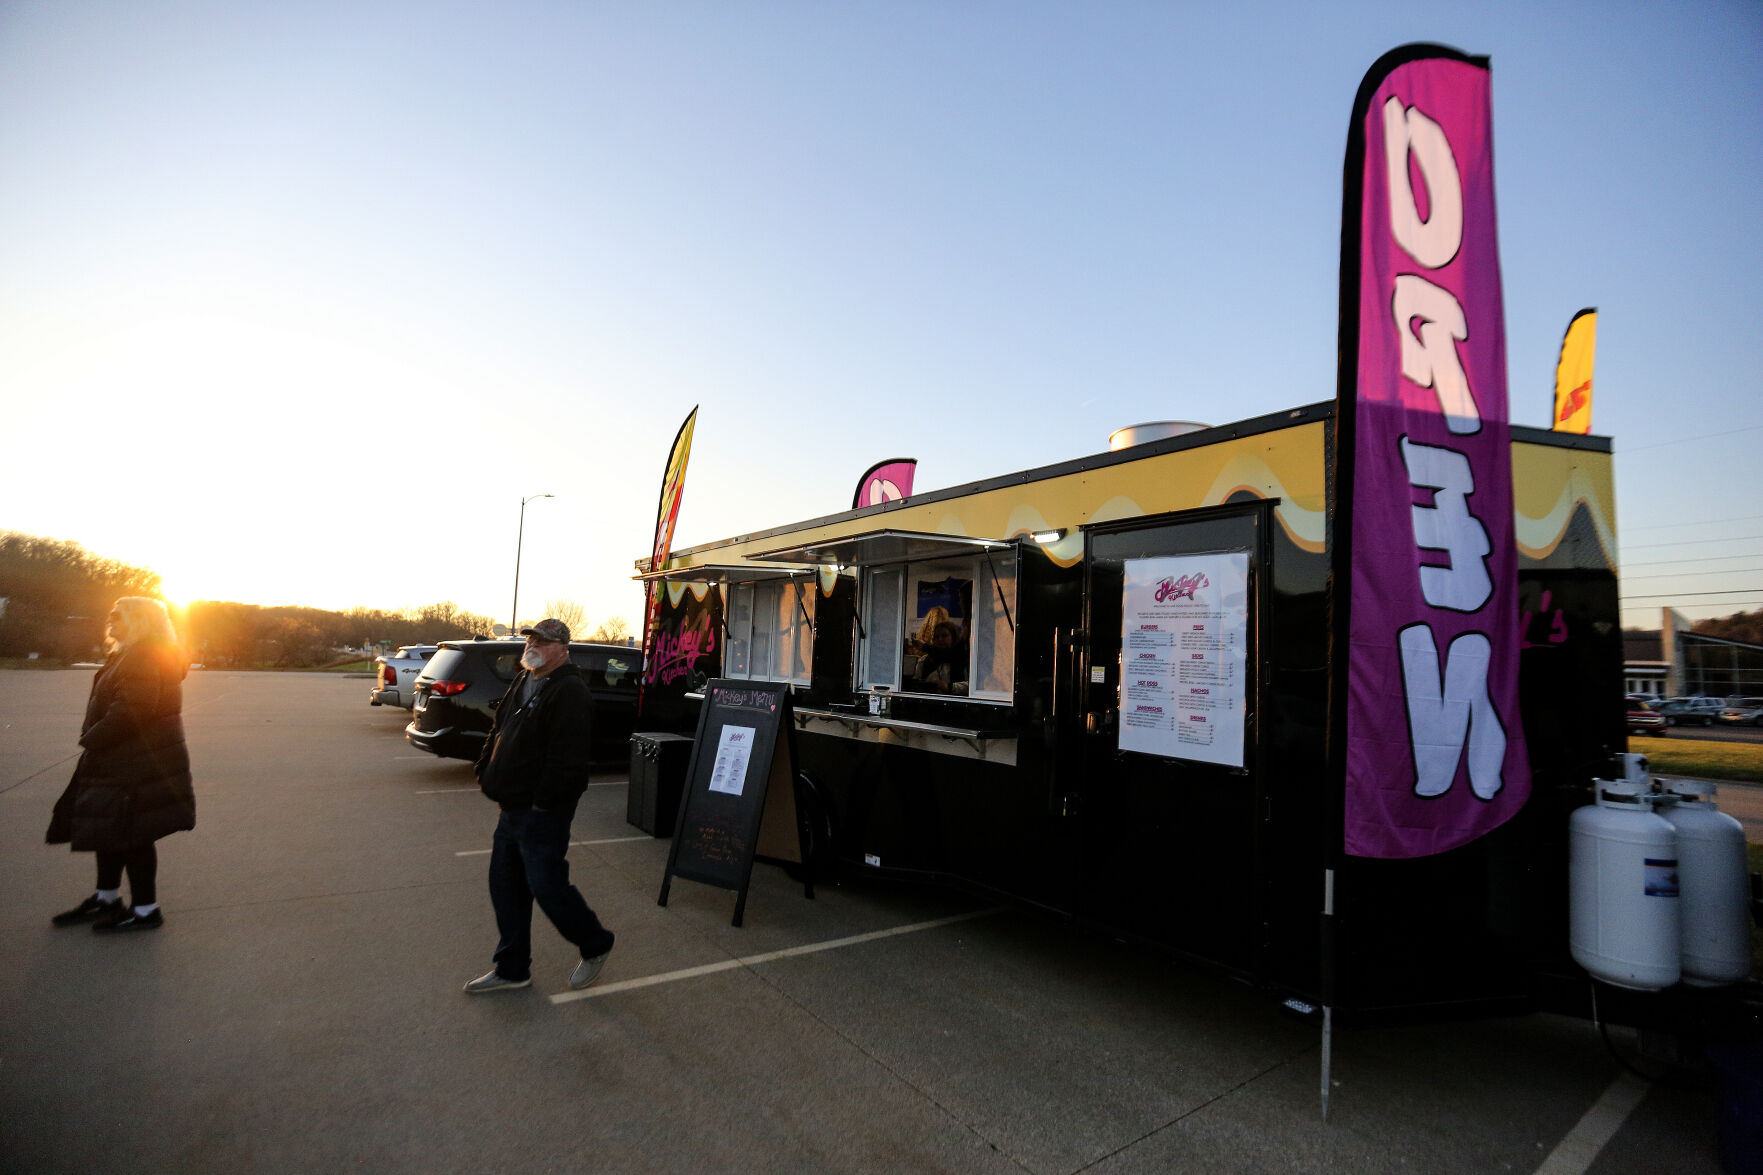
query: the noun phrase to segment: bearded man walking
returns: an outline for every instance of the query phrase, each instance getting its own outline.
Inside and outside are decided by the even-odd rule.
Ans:
[[[502,810],[493,838],[488,885],[499,934],[493,970],[463,985],[466,993],[479,994],[531,986],[531,911],[535,901],[560,934],[579,949],[581,960],[568,978],[571,988],[585,988],[598,977],[615,940],[569,880],[566,856],[574,812],[589,779],[592,704],[585,678],[569,660],[570,631],[563,622],[552,617],[519,631],[527,640],[519,673],[502,699],[476,766],[480,788]]]

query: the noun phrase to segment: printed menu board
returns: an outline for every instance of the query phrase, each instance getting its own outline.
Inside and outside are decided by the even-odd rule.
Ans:
[[[1119,749],[1242,768],[1248,674],[1248,553],[1224,553],[1125,560]]]
[[[743,792],[748,765],[757,731],[754,726],[724,725],[708,789],[739,797]]]

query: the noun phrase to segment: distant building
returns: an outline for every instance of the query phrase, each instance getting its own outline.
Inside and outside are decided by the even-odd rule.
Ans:
[[[1625,693],[1662,697],[1677,696],[1669,687],[1670,663],[1662,657],[1663,646],[1662,635],[1659,630],[1624,630],[1623,636]]]
[[[1763,694],[1763,646],[1691,633],[1687,619],[1673,609],[1665,609],[1661,630],[1624,630],[1624,675],[1626,692],[1667,697],[1686,695],[1720,697]]]

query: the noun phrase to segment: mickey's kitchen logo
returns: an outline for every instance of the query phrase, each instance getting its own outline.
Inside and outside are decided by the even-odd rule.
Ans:
[[[1197,591],[1209,587],[1209,581],[1204,573],[1194,573],[1177,577],[1165,577],[1159,584],[1154,593],[1154,600],[1159,603],[1169,599],[1178,599],[1182,598],[1195,599]]]

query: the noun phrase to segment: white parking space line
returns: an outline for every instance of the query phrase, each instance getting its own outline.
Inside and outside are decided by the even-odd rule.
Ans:
[[[656,839],[648,835],[642,835],[569,842],[569,847],[602,845]],[[456,856],[490,855],[491,849],[481,849],[455,852]]]
[[[1595,1162],[1604,1146],[1612,1139],[1648,1092],[1647,1083],[1626,1071],[1614,1081],[1537,1169],[1536,1175],[1582,1175]]]
[[[940,927],[991,915],[1003,907],[995,907],[959,915],[749,956],[643,977],[606,984],[587,989],[556,994],[548,997],[554,1005],[693,978],[738,968],[753,966],[781,959],[847,947],[886,938]]]
[[[598,782],[591,782],[586,786],[593,787],[611,787],[615,786],[619,787],[628,786],[628,780],[619,780]]]

